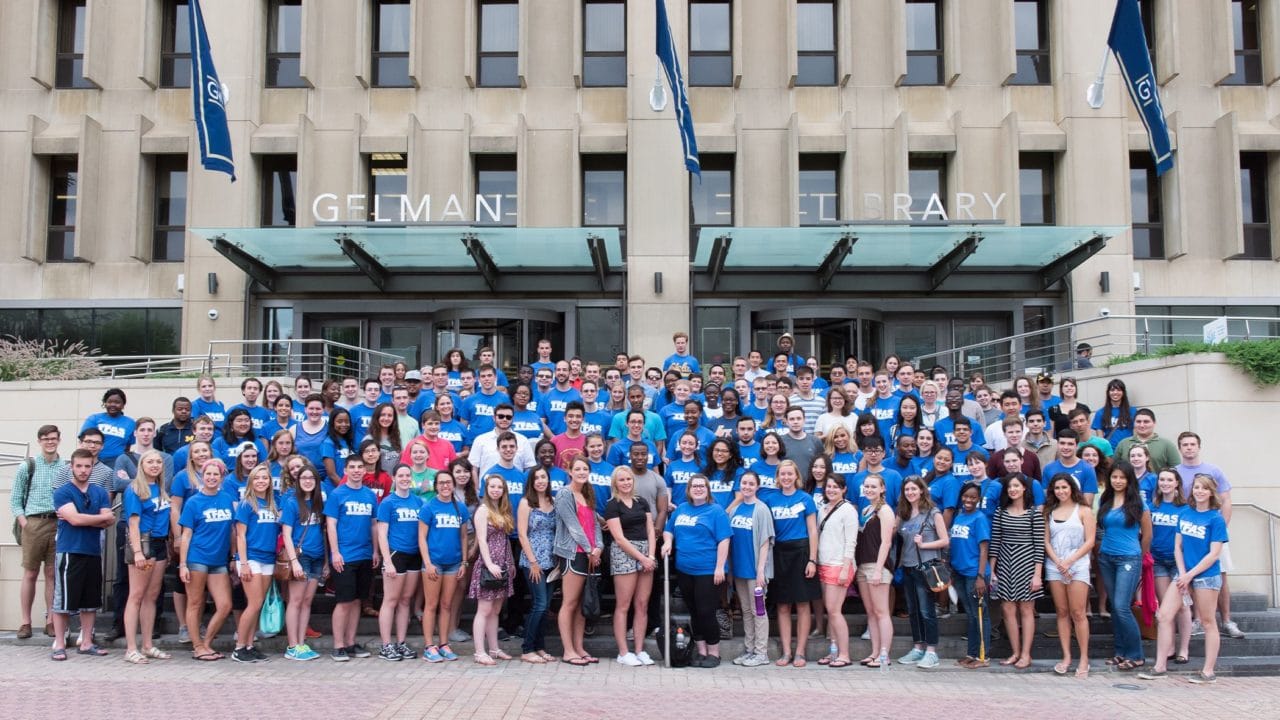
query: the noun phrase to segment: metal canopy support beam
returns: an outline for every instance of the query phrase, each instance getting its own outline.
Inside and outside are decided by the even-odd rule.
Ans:
[[[472,258],[479,272],[483,278],[490,291],[496,291],[499,277],[498,269],[492,258],[479,238],[472,234],[465,234],[461,239],[466,251]]]
[[[388,283],[389,273],[385,267],[347,234],[343,233],[334,238],[343,252],[380,291],[385,291]]]
[[[929,268],[928,272],[930,293],[935,290],[976,251],[982,239],[980,234],[972,233]]]
[[[817,270],[817,277],[820,288],[824,290],[828,288],[832,280],[838,272],[857,241],[857,235],[844,234],[835,244]]]
[[[1041,290],[1045,290],[1066,277],[1070,272],[1096,254],[1104,247],[1108,238],[1101,235],[1096,235],[1089,240],[1070,251],[1040,270],[1039,275]]]
[[[710,274],[711,282],[710,290],[715,291],[719,283],[720,276],[725,267],[727,258],[733,239],[729,236],[718,236],[714,241],[709,260],[708,270]]]
[[[588,235],[587,240],[588,250],[592,260],[596,276],[598,280],[601,292],[606,289],[606,278],[609,268],[609,263],[606,246],[603,238],[593,235]]]
[[[216,250],[244,272],[253,280],[257,282],[270,291],[274,291],[278,276],[274,270],[257,258],[251,255],[238,246],[226,240],[225,236],[219,235],[209,239]]]

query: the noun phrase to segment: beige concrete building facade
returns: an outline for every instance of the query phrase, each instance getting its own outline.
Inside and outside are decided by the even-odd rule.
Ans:
[[[684,171],[670,90],[665,111],[653,111],[655,3],[537,1],[205,0],[204,15],[228,104],[239,181],[201,170],[184,76],[185,1],[11,0],[0,4],[0,235],[0,316],[5,332],[84,339],[117,354],[201,353],[214,339],[327,337],[431,360],[453,345],[495,344],[507,366],[529,360],[537,337],[549,336],[568,353],[605,361],[623,349],[657,359],[669,354],[671,332],[689,328],[702,359],[734,356],[792,330],[802,351],[830,361],[895,352],[912,356],[1109,312],[1278,315],[1280,239],[1268,215],[1279,206],[1280,2],[1144,0],[1162,100],[1177,149],[1175,169],[1158,179],[1146,172],[1147,139],[1113,61],[1106,72],[1105,104],[1093,110],[1085,99],[1102,59],[1114,0],[783,1],[666,2],[685,73],[704,171],[701,182]],[[815,282],[831,244],[785,230],[818,221],[859,237],[852,258],[895,221],[938,221],[935,191],[950,221],[995,220],[1015,227],[1123,228],[1066,278],[1043,288],[961,270],[933,288],[847,263]],[[303,240],[334,254],[341,231],[324,221],[370,221],[381,193],[391,212],[433,198],[427,219],[445,234],[428,236],[412,225],[396,242],[405,255],[438,241],[459,252],[472,225],[541,228],[614,227],[621,236],[603,262],[591,254],[573,278],[489,247],[494,277],[478,265],[442,275],[352,264],[339,275],[308,275]],[[808,258],[781,272],[738,275],[751,238],[735,238],[720,266],[698,260],[697,225],[775,229],[777,256]],[[257,257],[274,283],[252,279],[209,242],[218,231],[276,224],[319,229],[318,235],[261,236],[258,243],[291,253],[292,271]],[[581,252],[581,236],[524,246],[524,256]],[[1021,265],[1049,266],[1028,234]],[[904,263],[929,271],[939,256],[915,257],[904,242]],[[909,198],[905,216],[894,210],[896,193]],[[477,193],[504,207],[472,203]]]

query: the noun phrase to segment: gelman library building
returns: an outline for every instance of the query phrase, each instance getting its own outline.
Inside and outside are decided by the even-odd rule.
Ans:
[[[206,0],[202,6],[226,101],[238,179],[201,169],[193,121],[188,0],[5,0],[0,6],[0,290],[0,332],[24,337],[81,339],[111,355],[203,354],[212,340],[322,338],[403,355],[413,365],[437,360],[448,348],[492,346],[507,372],[531,358],[537,339],[550,338],[556,355],[609,361],[621,349],[657,360],[670,352],[672,332],[687,329],[703,362],[770,348],[784,331],[826,367],[845,358],[913,357],[1101,315],[1159,316],[1224,314],[1275,317],[1280,311],[1280,226],[1270,218],[1280,204],[1280,2],[1265,0],[1142,0],[1140,8],[1175,152],[1175,168],[1157,178],[1145,130],[1113,60],[1107,67],[1101,108],[1086,101],[1103,57],[1115,0],[665,0],[701,155],[701,178],[685,171],[671,89],[656,93],[655,2],[577,0]]]

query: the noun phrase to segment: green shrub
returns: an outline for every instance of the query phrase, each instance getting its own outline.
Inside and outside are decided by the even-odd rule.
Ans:
[[[59,380],[70,381],[97,378],[102,374],[101,364],[92,356],[97,353],[79,342],[66,342],[25,340],[9,336],[0,337],[0,381],[29,380]]]
[[[1280,384],[1280,339],[1266,339],[1224,343],[1217,345],[1193,342],[1181,342],[1158,349],[1150,353],[1139,353],[1111,358],[1107,366],[1112,366],[1141,360],[1196,353],[1223,353],[1231,364],[1252,378],[1258,386],[1268,386]]]

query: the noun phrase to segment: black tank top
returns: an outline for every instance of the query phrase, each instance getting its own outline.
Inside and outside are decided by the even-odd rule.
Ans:
[[[873,513],[869,519],[865,519],[859,530],[859,536],[855,551],[855,562],[859,565],[877,562],[878,557],[882,543],[881,519],[878,513]],[[891,571],[895,568],[893,554],[891,551],[885,562],[885,568]]]

